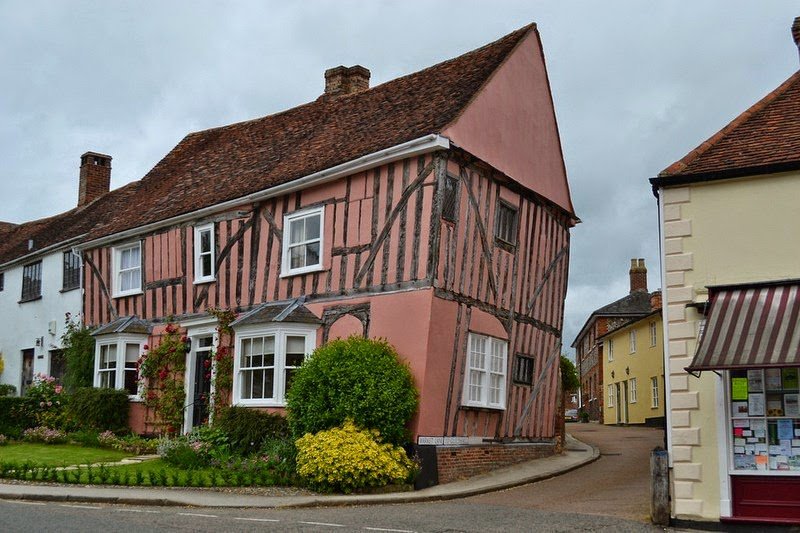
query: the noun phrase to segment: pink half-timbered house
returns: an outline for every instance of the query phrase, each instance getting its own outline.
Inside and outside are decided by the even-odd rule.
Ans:
[[[130,386],[141,345],[156,342],[169,316],[184,328],[193,345],[187,360],[186,428],[201,422],[206,412],[199,399],[211,385],[201,367],[216,343],[215,321],[206,311],[212,307],[234,309],[235,365],[232,404],[281,409],[288,375],[317,346],[331,338],[357,334],[386,338],[410,364],[422,400],[411,428],[417,444],[436,446],[442,480],[480,469],[478,456],[502,463],[553,452],[557,424],[558,362],[568,265],[569,229],[576,224],[538,30],[532,24],[476,51],[369,89],[369,71],[361,66],[333,68],[325,73],[326,91],[315,101],[277,114],[188,135],[141,180],[122,189],[131,201],[113,202],[115,215],[94,229],[82,246],[85,278],[84,312],[88,323],[97,327],[96,386]],[[146,412],[135,402],[131,411],[139,430],[146,430]]]

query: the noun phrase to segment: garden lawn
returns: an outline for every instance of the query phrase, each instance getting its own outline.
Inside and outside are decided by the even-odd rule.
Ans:
[[[122,451],[66,444],[16,443],[0,446],[0,462],[29,463],[46,466],[56,466],[86,464],[92,464],[102,462],[114,462],[133,455]]]

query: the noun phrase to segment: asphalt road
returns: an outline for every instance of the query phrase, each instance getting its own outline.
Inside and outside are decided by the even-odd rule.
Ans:
[[[513,489],[472,497],[467,500],[477,504],[497,505],[525,509],[538,509],[556,512],[601,515],[643,522],[649,522],[649,497],[650,493],[649,464],[650,451],[657,446],[663,446],[663,430],[654,428],[605,426],[597,424],[567,423],[567,432],[579,440],[600,447],[601,459],[579,469],[551,479]]]

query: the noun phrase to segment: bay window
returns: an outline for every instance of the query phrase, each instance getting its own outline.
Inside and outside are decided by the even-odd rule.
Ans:
[[[139,379],[137,362],[142,352],[142,346],[146,342],[145,336],[135,335],[105,335],[97,338],[95,353],[95,372],[94,387],[122,389],[126,390],[131,397],[139,397]]]

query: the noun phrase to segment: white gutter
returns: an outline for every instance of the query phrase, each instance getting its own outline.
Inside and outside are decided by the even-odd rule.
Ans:
[[[438,134],[430,134],[413,140],[381,150],[312,174],[241,197],[166,219],[95,239],[77,246],[78,250],[85,250],[133,237],[137,235],[227,210],[242,204],[256,202],[289,193],[315,185],[327,182],[401,159],[451,147],[449,139]]]

